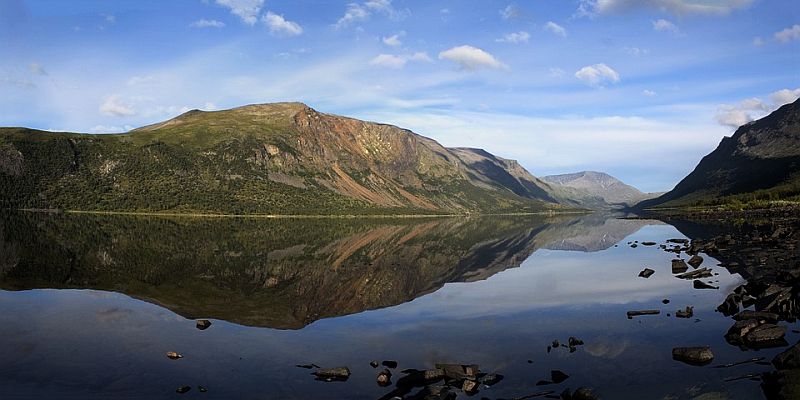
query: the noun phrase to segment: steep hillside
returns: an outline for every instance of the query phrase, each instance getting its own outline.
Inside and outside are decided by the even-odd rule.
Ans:
[[[640,203],[637,207],[642,208],[672,206],[719,204],[733,201],[765,200],[795,198],[800,196],[800,99],[793,103],[785,105],[762,119],[743,125],[730,137],[724,138],[716,149],[702,159],[695,169],[669,192],[657,198]]]
[[[633,187],[624,183],[618,179],[602,172],[584,171],[575,173],[547,176],[540,178],[561,192],[560,197],[571,199],[579,204],[592,209],[601,209],[627,207],[649,198],[655,197],[657,194],[644,193]]]
[[[45,132],[21,128],[0,128],[0,206],[14,208],[56,208],[86,210],[202,212],[249,214],[328,214],[514,212],[536,211],[558,207],[534,182],[520,180],[516,186],[505,177],[531,175],[514,163],[485,153],[487,159],[502,161],[510,169],[492,172],[463,159],[463,151],[447,149],[435,141],[398,127],[321,113],[301,103],[278,103],[249,106],[214,112],[191,111],[165,122],[144,127],[120,135],[93,135]]]

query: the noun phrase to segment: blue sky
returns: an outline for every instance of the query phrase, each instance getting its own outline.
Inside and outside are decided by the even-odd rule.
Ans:
[[[500,156],[517,159],[536,176],[590,169],[608,172],[646,191],[669,190],[734,128],[800,96],[800,5],[794,0],[523,0],[512,1],[308,0],[235,0],[111,1],[105,0],[37,1],[3,0],[0,4],[0,125],[99,133],[117,132],[176,116],[189,109],[223,109],[251,103],[302,100],[317,110],[400,125],[450,146],[482,147]]]

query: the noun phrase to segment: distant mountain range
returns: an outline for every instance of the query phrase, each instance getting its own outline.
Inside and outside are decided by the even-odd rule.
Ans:
[[[303,103],[276,103],[245,106],[224,111],[206,112],[194,110],[164,122],[139,128],[125,134],[99,135],[48,132],[24,128],[0,128],[0,208],[20,208],[110,211],[251,214],[384,214],[513,213],[578,208],[609,208],[643,194],[605,174],[585,173],[579,178],[549,183],[535,177],[515,161],[498,157],[480,149],[444,147],[435,141],[399,127],[317,112]],[[624,187],[626,193],[613,193]]]
[[[724,138],[715,150],[703,158],[693,171],[677,184],[675,188],[659,197],[639,203],[636,208],[665,207],[695,205],[707,205],[764,200],[797,199],[800,195],[800,99],[785,105],[765,117],[742,126],[730,137]]]
[[[622,208],[634,205],[644,200],[659,196],[663,193],[644,193],[632,186],[628,185],[617,179],[605,173],[592,171],[584,171],[575,173],[545,176],[540,178],[552,186],[555,192],[560,193],[556,197],[570,201],[577,206],[592,209],[601,209]]]

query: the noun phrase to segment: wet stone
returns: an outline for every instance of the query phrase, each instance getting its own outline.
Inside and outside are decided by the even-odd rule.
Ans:
[[[189,386],[182,386],[176,389],[176,391],[177,393],[182,394],[189,392],[191,389],[191,387]]]
[[[714,356],[713,353],[709,347],[679,347],[672,350],[672,355],[673,359],[687,364],[700,366],[701,365],[705,365],[713,361]]]
[[[209,328],[212,324],[209,320],[203,319],[196,321],[196,328],[200,330],[204,330]]]
[[[716,287],[700,280],[694,280],[693,283],[693,287],[696,289],[719,289],[719,287]]]
[[[654,274],[655,272],[654,270],[649,268],[646,268],[640,272],[638,276],[644,278],[648,278]]]
[[[671,267],[673,275],[674,274],[678,274],[686,272],[689,268],[685,261],[681,259],[674,259],[670,262],[672,263]]]
[[[698,255],[694,255],[688,260],[688,264],[695,268],[699,267],[702,263],[704,258]]]
[[[678,318],[689,318],[693,317],[693,308],[692,306],[688,306],[683,310],[677,310],[674,315]]]

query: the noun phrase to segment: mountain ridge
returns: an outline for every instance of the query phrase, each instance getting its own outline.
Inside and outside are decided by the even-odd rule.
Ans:
[[[305,104],[293,102],[248,105],[222,111],[189,111],[169,120],[144,126],[123,134],[97,135],[46,132],[22,128],[0,128],[0,206],[15,208],[54,208],[109,211],[142,211],[215,212],[245,214],[456,213],[533,212],[566,208],[551,197],[545,184],[514,161],[500,158],[482,150],[449,149],[429,138],[395,126],[318,112]]]
[[[544,176],[539,179],[562,191],[562,197],[575,201],[579,205],[596,209],[627,208],[645,199],[659,195],[654,193],[645,193],[604,172],[592,171],[582,171],[573,173]]]
[[[636,208],[642,208],[723,204],[733,202],[741,202],[795,198],[800,196],[800,98],[791,103],[786,104],[764,117],[741,126],[729,137],[724,137],[713,151],[701,159],[693,171],[678,183],[672,190],[657,198],[637,203]]]

